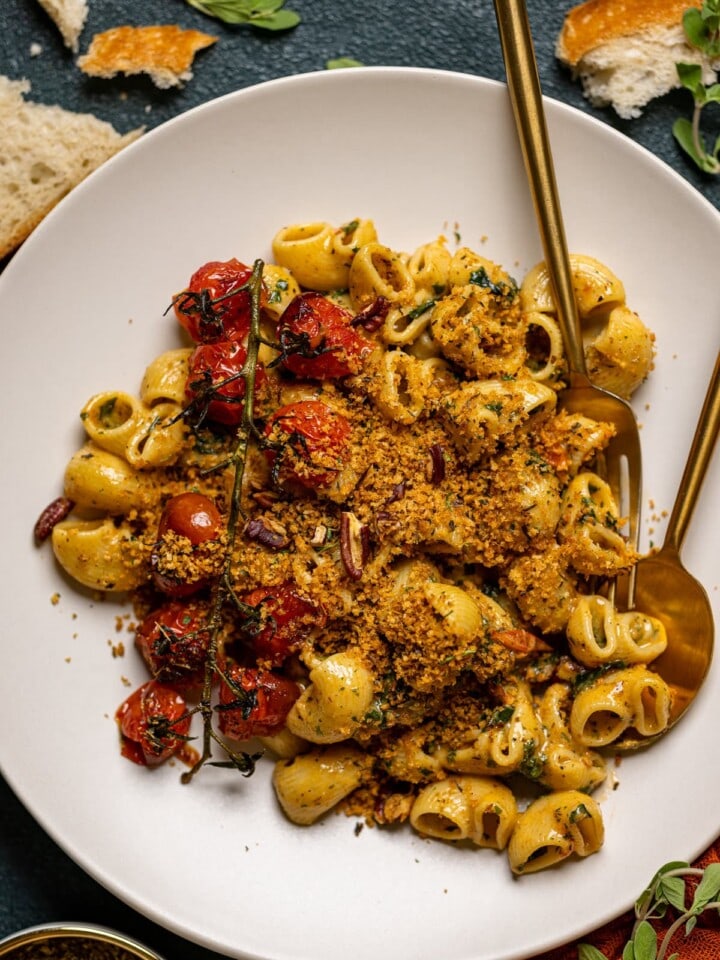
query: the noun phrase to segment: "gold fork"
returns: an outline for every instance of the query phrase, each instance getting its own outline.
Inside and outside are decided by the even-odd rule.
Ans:
[[[505,64],[508,89],[552,287],[568,365],[568,386],[560,396],[561,405],[570,412],[580,412],[594,419],[611,423],[615,428],[615,435],[604,452],[604,474],[623,516],[627,517],[627,539],[632,549],[637,550],[640,521],[642,481],[641,450],[636,418],[629,404],[607,391],[596,387],[588,378],[566,240],[532,37],[524,0],[495,0],[495,9]],[[623,581],[626,592],[622,605],[632,608],[634,600],[634,577],[632,573]]]

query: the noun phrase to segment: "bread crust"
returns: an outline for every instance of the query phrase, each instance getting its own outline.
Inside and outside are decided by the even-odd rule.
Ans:
[[[690,7],[701,5],[690,0],[587,0],[567,12],[557,43],[557,56],[570,67],[575,67],[588,52],[609,41],[632,35],[656,26],[669,26],[681,24],[684,11]]]
[[[190,67],[197,52],[215,43],[218,38],[193,29],[183,29],[176,25],[154,25],[140,27],[124,26],[116,27],[95,35],[86,54],[78,58],[77,65],[85,73],[91,76],[106,78],[122,73],[127,75],[147,73],[159,87],[165,88],[178,85],[192,77]]]

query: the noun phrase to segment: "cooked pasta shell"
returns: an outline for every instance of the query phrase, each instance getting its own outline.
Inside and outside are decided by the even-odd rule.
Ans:
[[[311,670],[309,677],[310,683],[292,707],[287,719],[287,726],[290,732],[313,743],[335,743],[349,738],[361,724],[374,698],[374,678],[357,653],[345,651],[326,658]]]
[[[348,744],[339,744],[323,749],[316,749],[290,759],[278,761],[274,769],[273,784],[279,803],[287,817],[296,825],[310,825],[334,807],[361,784],[372,763],[372,759],[358,748]]]
[[[149,502],[150,488],[143,475],[130,466],[126,460],[99,447],[92,442],[88,442],[72,456],[66,468],[64,478],[64,494],[80,508],[100,510],[115,515],[126,515],[131,509],[141,507]]]
[[[354,258],[349,272],[348,283],[350,295],[354,308],[358,311],[381,296],[393,304],[412,304],[415,291],[415,283],[409,270],[399,253],[378,242],[371,242],[360,248]]]
[[[449,584],[431,581],[427,581],[422,588],[424,594],[434,611],[442,620],[444,629],[458,638],[464,640],[474,640],[482,629],[482,618],[480,610],[476,603],[462,588]]]
[[[446,840],[470,840],[478,846],[505,849],[517,817],[517,805],[512,792],[506,787],[489,778],[464,776],[466,777],[451,777],[432,783],[421,789],[411,808],[410,821],[413,827],[423,835]]]
[[[572,655],[583,665],[596,666],[615,661],[622,661],[627,664],[650,663],[667,648],[667,637],[665,628],[661,621],[639,611],[617,612],[610,600],[601,596],[589,595],[579,599],[568,622],[567,635]]]
[[[186,395],[185,391],[189,370],[188,363],[192,350],[188,348],[182,348],[164,352],[153,360],[146,368],[141,385],[140,398],[147,407],[151,407],[158,403],[172,403],[182,407],[186,401]]]
[[[408,269],[414,280],[416,289],[434,297],[443,292],[449,284],[449,272],[452,256],[446,246],[447,242],[446,238],[441,236],[434,241],[418,247],[410,256],[407,263]]]
[[[52,530],[52,544],[55,557],[66,572],[79,583],[92,589],[111,592],[124,592],[139,586],[146,578],[147,572],[143,564],[142,551],[127,523],[116,524],[110,517],[102,520],[82,520],[70,519],[58,523]]]
[[[618,509],[609,485],[595,473],[584,470],[571,479],[563,495],[561,506],[561,516],[557,531],[558,539],[566,545],[572,566],[578,572],[588,576],[596,575],[613,575],[630,568],[635,560],[635,554],[619,531],[620,521]]]
[[[524,315],[526,331],[527,366],[533,379],[539,382],[549,384],[556,382],[565,371],[564,350],[562,336],[558,323],[551,314],[534,311]]]
[[[301,288],[294,276],[286,267],[266,263],[263,267],[263,281],[267,291],[267,297],[264,307],[265,312],[276,321],[280,318],[291,301],[301,293]]]
[[[602,262],[590,256],[571,253],[569,257],[574,291],[581,319],[589,318],[597,309],[606,310],[624,303],[626,299],[624,286],[617,276]],[[544,261],[534,266],[525,277],[520,288],[520,299],[523,312],[528,313],[534,311],[549,313],[556,312],[549,273]]]
[[[183,408],[174,402],[162,401],[149,408],[138,399],[121,391],[109,391],[94,396],[86,403],[80,415],[87,434],[98,446],[125,459],[138,470],[172,464],[185,445],[185,428],[178,416]]]
[[[617,741],[628,728],[635,729],[642,736],[655,736],[667,728],[670,714],[671,696],[668,686],[660,676],[640,664],[626,669],[611,670],[585,687],[575,696],[570,715],[570,731],[575,741],[586,746],[598,748]]]
[[[553,790],[578,790],[586,793],[595,789],[605,780],[607,773],[605,760],[599,753],[586,749],[576,748],[572,743],[559,740],[550,740],[543,746],[543,756],[544,760],[542,772],[538,779],[543,785]]]
[[[307,741],[297,736],[284,726],[281,730],[275,733],[257,737],[266,749],[273,753],[276,757],[284,759],[290,759],[309,749],[310,745]]]
[[[624,305],[612,309],[600,334],[587,344],[586,354],[588,374],[595,384],[625,398],[629,398],[646,378],[652,368],[654,355],[654,336],[636,313]]]
[[[320,221],[289,225],[278,231],[272,241],[273,256],[278,265],[289,270],[297,282],[302,287],[325,292],[347,287],[349,265],[346,259],[338,254],[334,246],[336,229],[332,224]]]
[[[519,815],[508,845],[508,856],[512,871],[517,874],[533,873],[559,863],[574,854],[581,857],[585,857],[600,850],[604,840],[604,828],[601,811],[596,801],[586,794],[575,790],[553,792],[534,801]]]

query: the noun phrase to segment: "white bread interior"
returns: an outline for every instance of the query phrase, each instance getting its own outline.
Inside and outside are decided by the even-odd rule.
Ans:
[[[0,258],[14,250],[57,203],[75,186],[103,162],[142,134],[141,128],[122,135],[109,124],[90,114],[78,114],[62,108],[24,100],[31,87],[27,80],[12,80],[0,74],[0,128],[4,132],[0,142]]]

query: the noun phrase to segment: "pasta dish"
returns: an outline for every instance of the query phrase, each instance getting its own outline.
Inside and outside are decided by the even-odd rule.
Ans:
[[[513,873],[526,874],[601,848],[604,828],[596,791],[608,776],[608,750],[630,731],[652,737],[667,726],[671,692],[651,665],[668,643],[663,625],[648,612],[616,610],[606,585],[637,562],[612,493],[595,464],[612,436],[612,426],[562,409],[563,350],[547,271],[540,263],[518,283],[498,264],[442,236],[404,254],[382,243],[372,222],[360,219],[339,227],[323,222],[284,226],[272,240],[272,262],[209,261],[198,268],[182,291],[167,298],[185,344],[150,360],[137,393],[111,389],[90,398],[80,413],[86,441],[67,463],[63,493],[39,519],[39,539],[49,538],[61,568],[92,591],[131,593],[137,618],[136,645],[149,676],[116,710],[123,756],[153,767],[176,753],[188,763],[187,781],[207,762],[250,773],[262,751],[274,758],[273,788],[283,813],[297,825],[310,825],[335,807],[375,825],[408,823],[423,836],[505,850]],[[571,262],[592,380],[628,398],[653,367],[653,335],[627,303],[623,283],[608,267],[588,255],[572,255]]]

